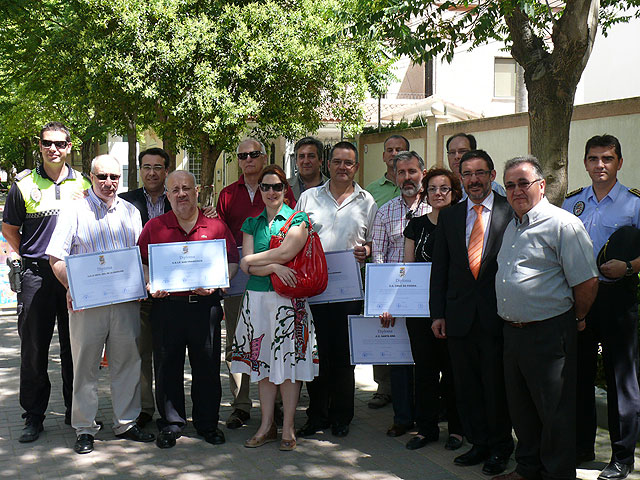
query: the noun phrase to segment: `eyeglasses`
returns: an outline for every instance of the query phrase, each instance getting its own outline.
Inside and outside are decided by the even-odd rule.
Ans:
[[[252,151],[250,152],[243,152],[237,153],[237,157],[241,160],[245,160],[249,157],[253,158],[257,158],[264,154],[260,151]]]
[[[71,142],[63,141],[55,141],[42,139],[40,142],[41,142],[42,147],[46,148],[50,148],[53,144],[58,149],[63,149],[67,147],[70,143]]]
[[[92,174],[101,181],[105,181],[109,179],[113,182],[115,182],[119,180],[121,176],[120,174]]]
[[[331,160],[331,164],[336,167],[343,166],[348,169],[349,169],[353,168],[356,164],[357,163],[350,160]]]
[[[473,177],[474,175],[479,178],[484,178],[488,177],[491,173],[491,171],[489,170],[476,170],[478,171],[470,172],[462,172],[461,175],[464,179],[469,179]]]
[[[452,188],[448,186],[442,186],[440,187],[432,186],[427,188],[427,192],[430,194],[434,194],[438,192],[438,191],[444,194],[445,195],[451,192]]]
[[[284,188],[284,184],[282,183],[269,184],[267,183],[260,183],[259,186],[262,192],[267,192],[271,189],[275,192],[282,192]]]
[[[166,169],[163,165],[153,165],[144,164],[146,165],[142,165],[141,170],[146,171],[144,172],[149,172],[153,170],[154,172],[158,173]]]
[[[514,191],[516,187],[517,187],[524,191],[524,190],[528,190],[533,184],[542,180],[543,179],[537,179],[535,180],[530,182],[525,180],[519,181],[515,183],[510,182],[505,184],[505,190],[508,191]]]
[[[447,154],[450,155],[457,155],[455,154],[463,155],[471,150],[469,149],[459,149],[457,150],[451,150],[447,151]]]

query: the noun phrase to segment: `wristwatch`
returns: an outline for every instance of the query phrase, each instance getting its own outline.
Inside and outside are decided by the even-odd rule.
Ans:
[[[634,272],[632,264],[631,265],[630,261],[626,261],[626,276],[630,276],[634,275],[635,272]]]
[[[585,320],[585,318],[580,318],[576,317],[576,322],[579,323]]]

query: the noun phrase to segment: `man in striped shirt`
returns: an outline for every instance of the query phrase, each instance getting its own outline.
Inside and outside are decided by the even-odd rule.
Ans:
[[[140,411],[140,358],[137,346],[137,339],[140,330],[139,303],[134,301],[76,311],[72,309],[64,258],[69,255],[107,251],[134,246],[142,229],[140,213],[133,205],[119,198],[116,193],[120,176],[120,167],[118,161],[110,155],[101,155],[94,159],[91,166],[91,176],[92,186],[86,198],[73,204],[61,214],[46,252],[55,275],[67,289],[67,302],[70,313],[70,333],[74,372],[74,387],[71,423],[77,434],[74,450],[80,454],[93,452],[94,435],[101,429],[95,420],[98,407],[97,385],[99,361],[105,342],[111,365],[111,394],[115,421],[113,429],[117,437],[148,443],[156,438],[153,434],[142,431],[135,423]]]

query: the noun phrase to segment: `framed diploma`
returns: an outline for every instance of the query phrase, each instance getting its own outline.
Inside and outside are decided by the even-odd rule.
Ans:
[[[362,281],[360,271],[360,267],[353,254],[353,250],[326,252],[325,257],[327,262],[328,274],[328,282],[326,290],[321,294],[308,299],[309,304],[331,303],[358,300],[362,300],[363,296]]]
[[[139,248],[136,246],[123,249],[101,252],[72,255],[65,257],[65,263],[74,311],[147,298],[147,293]]]
[[[365,294],[365,305],[364,310],[365,316],[377,316],[387,311],[394,316],[411,317],[429,317],[429,291],[431,267],[431,263],[384,263],[380,264],[366,264]]]
[[[206,288],[229,288],[229,275],[227,259],[226,242],[223,238],[215,240],[209,240],[152,244],[148,246],[149,254],[150,288],[152,292],[163,290],[168,292],[187,291],[193,290],[199,287]]]
[[[406,326],[405,318],[396,318],[394,327],[383,328],[378,317],[348,316],[351,364],[398,365],[414,363],[411,350],[410,342]]]
[[[246,285],[249,279],[249,275],[244,272],[239,267],[236,275],[231,279],[229,288],[225,292],[224,296],[227,297],[243,295],[246,289]],[[242,247],[238,247],[239,258],[242,259]]]

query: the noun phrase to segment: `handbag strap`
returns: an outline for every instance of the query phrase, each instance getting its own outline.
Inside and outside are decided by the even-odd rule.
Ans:
[[[307,214],[307,222],[309,230],[309,234],[313,232],[313,228],[311,224],[310,220],[308,216],[309,215],[304,212],[299,210],[293,213],[286,222],[281,228],[278,234],[278,236],[285,237],[287,232],[290,227],[291,223],[296,215],[300,213],[305,213],[306,216]]]

